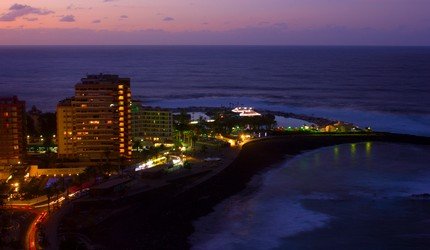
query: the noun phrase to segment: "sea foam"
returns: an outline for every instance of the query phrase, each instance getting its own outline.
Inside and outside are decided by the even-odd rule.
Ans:
[[[300,199],[308,197],[300,196],[291,196],[287,194],[282,194],[282,182],[276,178],[277,172],[269,172],[264,175],[255,178],[262,178],[261,182],[253,180],[250,185],[259,185],[258,191],[249,194],[247,190],[243,191],[248,195],[239,194],[228,199],[215,207],[213,213],[194,222],[196,232],[190,237],[190,241],[194,249],[266,249],[274,248],[280,245],[282,238],[323,227],[330,221],[330,217],[325,214],[305,209],[300,203]],[[330,199],[333,198],[323,195],[313,194],[312,199]],[[248,189],[253,189],[256,187],[248,187]]]
[[[220,97],[206,97],[204,98],[180,99],[159,100],[149,103],[152,105],[175,108],[176,107],[202,106],[213,107],[218,107],[222,106],[229,107],[233,107],[234,105],[251,106],[258,110],[266,110],[287,112],[331,119],[335,121],[338,120],[353,123],[363,128],[370,127],[376,131],[401,133],[417,135],[430,136],[430,115],[426,114],[413,114],[395,113],[366,110],[358,108],[342,107],[337,108],[329,107],[308,107],[292,106],[265,101],[263,98],[256,98],[240,97],[236,98]],[[301,126],[304,123],[300,122],[292,124]],[[281,121],[282,125],[286,125]]]
[[[189,239],[194,249],[271,249],[285,246],[286,238],[293,239],[301,233],[311,233],[317,229],[324,230],[331,223],[335,223],[342,217],[354,218],[355,206],[349,206],[356,201],[364,201],[368,204],[389,199],[396,200],[408,199],[414,194],[430,193],[430,171],[426,168],[426,164],[430,159],[428,154],[430,147],[385,143],[369,143],[347,144],[324,148],[304,153],[262,174],[255,176],[244,191],[229,198],[215,207],[213,212],[201,218],[194,222],[195,232]],[[322,209],[326,207],[335,207],[342,203],[342,214],[338,214],[334,211]],[[314,205],[309,206],[309,202]]]

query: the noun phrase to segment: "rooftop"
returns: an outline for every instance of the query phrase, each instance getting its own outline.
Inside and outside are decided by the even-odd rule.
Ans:
[[[120,78],[119,75],[109,74],[104,74],[100,73],[100,74],[87,75],[86,78],[82,78],[81,81],[83,84],[88,83],[93,83],[91,84],[98,83],[102,83],[109,82],[116,83],[119,81],[130,81],[130,78]]]
[[[0,104],[13,104],[23,102],[23,101],[18,100],[18,97],[16,96],[7,96],[1,97],[0,95]]]

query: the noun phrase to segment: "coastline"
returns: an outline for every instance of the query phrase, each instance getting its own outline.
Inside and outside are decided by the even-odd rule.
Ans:
[[[118,214],[94,227],[87,229],[85,233],[97,243],[104,241],[107,249],[125,248],[140,248],[144,246],[145,249],[187,249],[191,247],[187,239],[194,231],[192,224],[194,220],[211,212],[214,206],[231,196],[243,190],[254,175],[285,160],[287,156],[295,156],[307,151],[338,144],[374,141],[430,145],[430,138],[424,137],[384,133],[375,133],[368,135],[291,135],[276,137],[272,137],[250,142],[244,145],[236,159],[219,173],[208,180],[197,185],[181,193],[174,192],[174,187],[157,191],[142,203],[133,204],[124,212],[127,216]]]

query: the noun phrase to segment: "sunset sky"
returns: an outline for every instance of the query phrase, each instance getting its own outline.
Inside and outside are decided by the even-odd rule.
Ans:
[[[78,0],[74,1],[62,0],[0,0],[0,44],[250,44],[347,45],[430,45],[430,0],[189,0]]]

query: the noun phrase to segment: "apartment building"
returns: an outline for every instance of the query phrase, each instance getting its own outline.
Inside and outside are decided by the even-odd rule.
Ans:
[[[131,138],[131,99],[130,78],[121,78],[117,75],[99,74],[101,75],[89,75],[80,82],[75,85],[75,95],[72,99],[61,101],[57,107],[58,153],[60,158],[76,158],[82,160],[95,162],[110,159],[118,159],[122,157],[130,158],[132,149]]]
[[[151,107],[142,106],[139,101],[133,101],[132,110],[132,136],[133,140],[142,140],[147,143],[151,144],[171,142],[173,137],[173,122],[172,113],[170,110],[161,108]]]
[[[26,117],[25,102],[20,100],[15,96],[11,97],[4,97],[0,98],[0,165],[6,166],[20,164],[25,157],[26,153]]]

